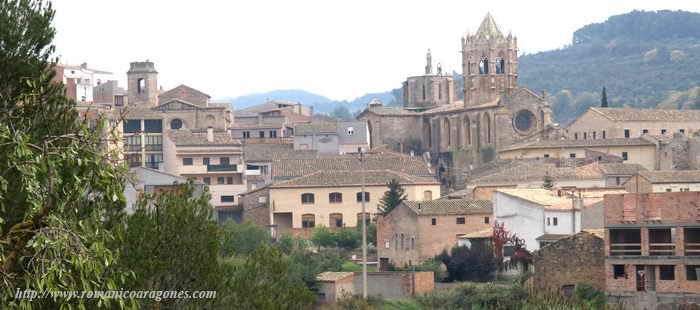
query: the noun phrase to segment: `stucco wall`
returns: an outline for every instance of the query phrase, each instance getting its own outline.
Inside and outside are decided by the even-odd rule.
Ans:
[[[651,146],[607,146],[603,147],[597,146],[585,147],[564,147],[550,148],[526,149],[503,151],[499,153],[501,159],[512,159],[523,158],[527,159],[540,158],[544,158],[546,154],[551,158],[569,158],[572,153],[576,154],[576,158],[585,158],[586,153],[586,149],[590,149],[599,152],[609,153],[621,157],[623,152],[628,152],[628,159],[623,163],[639,164],[649,170],[656,170],[656,147]]]

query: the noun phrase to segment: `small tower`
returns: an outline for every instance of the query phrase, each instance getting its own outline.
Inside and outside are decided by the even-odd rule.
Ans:
[[[155,70],[154,63],[147,60],[144,62],[131,62],[129,71],[127,72],[128,94],[128,104],[144,104],[154,106],[158,104],[158,89],[157,78],[158,72]]]
[[[454,99],[454,82],[452,76],[442,74],[442,66],[438,63],[438,71],[436,75],[433,71],[431,50],[429,48],[426,57],[425,75],[408,77],[403,84],[403,99],[405,108],[414,109],[427,109],[452,103]]]
[[[432,75],[432,58],[430,49],[429,48],[426,56],[426,60],[425,75]]]
[[[511,33],[506,37],[502,33],[490,13],[488,13],[475,34],[467,34],[462,39],[463,77],[465,82],[464,91],[464,106],[477,105],[495,101],[504,93],[507,97],[517,85],[517,69],[518,65],[517,52],[517,39]]]

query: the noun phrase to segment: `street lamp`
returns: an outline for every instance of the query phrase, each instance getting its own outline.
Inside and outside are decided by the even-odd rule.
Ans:
[[[363,265],[362,272],[363,294],[363,299],[367,299],[367,228],[366,207],[365,202],[367,196],[365,190],[365,179],[364,158],[362,148],[358,146],[359,159],[360,163],[361,179],[361,197],[362,219],[362,245]]]

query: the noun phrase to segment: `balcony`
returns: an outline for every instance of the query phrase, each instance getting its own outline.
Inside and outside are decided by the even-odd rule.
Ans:
[[[142,149],[141,145],[134,145],[126,144],[128,145],[124,145],[124,151],[127,152],[140,152]]]
[[[649,256],[675,256],[675,250],[674,235],[675,229],[671,228],[665,229],[649,229]]]
[[[237,165],[225,164],[221,164],[217,165],[207,165],[207,172],[237,172]]]
[[[611,238],[610,243],[610,256],[637,256],[641,255],[641,236],[640,229],[610,229],[610,234]]]
[[[146,162],[145,165],[146,168],[149,168],[158,170],[162,162]]]
[[[700,228],[684,228],[685,237],[685,256],[700,256]]]
[[[155,144],[151,145],[145,145],[145,151],[148,152],[160,152],[164,149],[163,148],[161,144]]]

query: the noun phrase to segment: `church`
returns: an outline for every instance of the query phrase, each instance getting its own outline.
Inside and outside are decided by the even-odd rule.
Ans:
[[[504,35],[491,15],[487,14],[475,34],[468,33],[461,39],[462,53],[463,100],[457,100],[454,81],[451,75],[444,74],[439,64],[433,73],[432,57],[428,50],[425,75],[410,77],[403,83],[403,107],[390,107],[374,101],[357,118],[368,121],[373,146],[383,146],[402,148],[420,143],[422,151],[429,154],[444,176],[449,176],[448,182],[454,184],[471,170],[497,158],[498,150],[517,143],[548,138],[558,130],[552,119],[552,111],[545,93],[539,94],[529,89],[518,86],[518,54],[517,37],[511,34]]]

